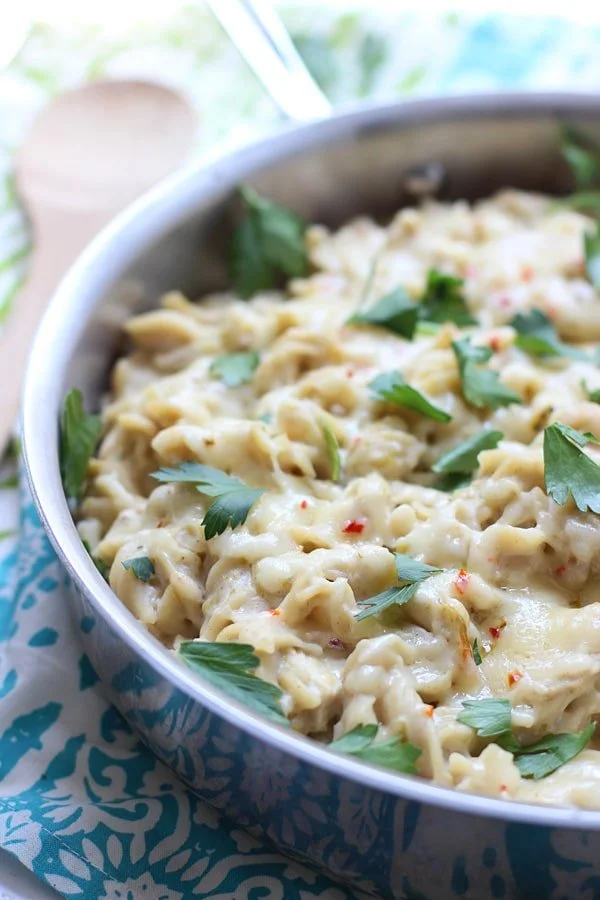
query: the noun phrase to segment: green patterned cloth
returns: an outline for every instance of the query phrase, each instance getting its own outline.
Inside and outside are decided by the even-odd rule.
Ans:
[[[0,844],[66,897],[84,896],[87,900],[180,900],[187,897],[345,900],[358,895],[282,858],[215,813],[175,779],[166,767],[157,762],[99,691],[97,675],[77,644],[76,629],[65,612],[63,576],[26,493],[17,498],[14,461],[7,460],[0,472]],[[364,12],[337,13],[320,2],[285,6],[285,21],[313,74],[336,105],[374,97],[391,99],[419,94],[527,87],[594,89],[600,82],[599,29],[552,19],[515,19],[482,14],[470,17],[394,12],[366,3]],[[184,92],[199,113],[198,153],[224,138],[242,143],[279,119],[278,111],[202,5],[175,6],[161,22],[139,24],[117,38],[99,26],[71,27],[67,33],[38,24],[14,62],[0,77],[0,318],[5,317],[25,275],[30,239],[14,193],[10,159],[34,113],[55,94],[91,78],[135,76],[157,79]],[[288,827],[310,828],[309,813],[293,812]],[[503,896],[505,872],[496,873],[497,897]]]

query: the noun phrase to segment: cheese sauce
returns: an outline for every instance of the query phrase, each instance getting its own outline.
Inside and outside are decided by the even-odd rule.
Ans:
[[[600,435],[600,405],[588,401],[583,387],[600,388],[598,365],[565,357],[534,358],[516,347],[512,316],[536,308],[546,312],[565,342],[600,342],[600,300],[583,273],[583,234],[589,220],[540,196],[508,191],[474,205],[433,203],[399,212],[387,228],[361,218],[332,233],[319,225],[306,233],[314,275],[292,281],[285,292],[264,292],[245,303],[228,293],[193,304],[176,292],[163,297],[161,309],[132,318],[126,328],[133,350],[116,364],[103,417],[105,433],[80,511],[80,532],[110,569],[110,585],[128,608],[171,649],[183,638],[252,643],[261,662],[258,674],[284,690],[282,705],[294,728],[322,740],[338,737],[360,724],[378,723],[380,737],[398,735],[420,747],[419,774],[438,783],[493,796],[600,808],[600,754],[593,745],[540,782],[522,779],[512,755],[457,721],[464,699],[499,697],[511,700],[515,734],[525,745],[548,734],[581,730],[600,713],[600,520],[596,515],[556,504],[544,491],[542,429],[555,420]],[[418,301],[431,268],[462,278],[468,306],[480,325],[463,330],[448,322],[432,334],[418,331],[412,342],[376,326],[346,324],[349,317],[401,285]],[[150,473],[191,460],[226,471],[265,491],[242,525],[206,542],[201,522],[211,500],[186,484],[159,484]],[[495,351],[488,365],[523,401],[494,410],[470,406],[463,397],[452,341],[467,336]],[[444,569],[422,582],[410,603],[357,622],[358,603],[397,583],[391,549]],[[441,456],[487,426],[504,433],[497,449],[482,451],[472,482],[452,492],[439,491],[432,466]],[[453,418],[445,424],[375,398],[368,385],[377,375],[394,370]],[[261,358],[250,382],[230,389],[209,369],[216,355],[256,349]],[[323,425],[336,435],[341,455],[341,480],[332,482]],[[144,584],[122,562],[142,555],[152,558],[157,576]],[[483,659],[477,666],[471,650],[476,639]],[[598,461],[599,451],[589,444],[585,452]]]

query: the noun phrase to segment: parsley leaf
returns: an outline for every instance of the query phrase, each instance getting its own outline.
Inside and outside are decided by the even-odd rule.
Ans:
[[[399,372],[389,372],[378,375],[368,386],[378,399],[392,403],[412,409],[424,416],[439,422],[448,422],[452,420],[452,416],[429,402],[424,395],[414,388],[407,384]]]
[[[202,523],[205,529],[205,538],[209,541],[212,537],[222,534],[229,526],[233,529],[245,522],[250,510],[264,492],[262,489],[252,489],[245,486],[239,489],[220,496],[211,503],[206,513]],[[199,485],[198,490],[203,491]]]
[[[494,409],[514,403],[522,403],[521,398],[509,388],[501,383],[498,375],[495,371],[483,368],[482,364],[488,361],[493,356],[490,348],[472,345],[468,337],[460,341],[453,342],[452,345],[457,361],[462,384],[462,392],[466,401],[479,408],[486,406]]]
[[[373,742],[379,729],[377,725],[358,725],[348,733],[330,743],[329,748],[337,752],[352,755],[366,762],[408,774],[417,774],[415,763],[420,756],[422,752],[419,748],[396,737],[377,743]]]
[[[250,670],[256,669],[260,662],[254,651],[253,645],[218,642],[195,641],[182,641],[179,647],[179,653],[186,663],[211,684],[255,711],[270,718],[279,724],[288,725],[288,721],[281,710],[280,701],[283,694],[280,688],[254,675]]]
[[[478,467],[478,456],[482,451],[496,448],[499,442],[504,437],[503,433],[497,430],[490,430],[486,429],[467,439],[445,454],[431,467],[433,471],[439,473],[465,475],[471,474]]]
[[[155,573],[155,568],[151,559],[145,555],[141,557],[131,558],[122,562],[123,568],[127,570],[131,570],[135,577],[142,582],[147,583]]]
[[[371,616],[379,614],[392,605],[400,606],[406,604],[416,593],[421,582],[432,575],[440,572],[441,569],[419,562],[404,554],[394,553],[394,558],[398,580],[407,584],[397,585],[382,592],[372,597],[358,602],[358,605],[363,608],[356,616],[356,621],[360,621]]]
[[[371,308],[363,312],[358,312],[354,314],[347,320],[346,324],[368,324],[383,327],[410,340],[414,335],[420,309],[412,300],[402,287],[397,289],[378,300]]]
[[[462,291],[464,283],[462,279],[443,274],[432,268],[428,273],[425,290],[419,304],[415,303],[401,286],[382,298],[367,311],[355,313],[351,318],[347,320],[347,324],[367,324],[378,325],[412,340],[419,322],[439,324],[450,321],[460,326],[475,325],[477,321],[468,310]]]
[[[581,386],[588,400],[596,403],[600,403],[600,388],[591,390],[589,389],[584,381],[581,381]]]
[[[209,506],[202,522],[204,527],[206,540],[223,533],[229,525],[233,528],[244,523],[252,507],[264,493],[264,489],[249,487],[239,479],[212,467],[196,463],[187,462],[172,468],[162,468],[153,474],[154,478],[162,482],[194,483],[198,491],[207,496],[215,498]]]
[[[337,752],[351,754],[355,754],[368,747],[376,736],[378,731],[378,725],[374,724],[368,724],[366,725],[358,725],[350,731],[346,733],[341,737],[330,742],[329,747]]]
[[[479,666],[482,664],[482,658],[477,639],[475,638],[473,642],[472,647],[473,658],[476,665]]]
[[[521,748],[515,762],[522,776],[536,780],[547,776],[581,752],[585,747],[594,733],[596,726],[594,722],[580,732],[549,735],[535,743]]]
[[[361,621],[374,615],[378,615],[391,606],[402,606],[409,602],[416,593],[420,584],[417,582],[400,586],[395,586],[380,593],[372,597],[358,602],[361,610],[355,617],[356,621]]]
[[[574,178],[576,190],[585,190],[591,186],[600,174],[600,159],[596,151],[586,147],[582,138],[571,128],[564,126],[562,130],[561,154],[569,166]]]
[[[174,467],[163,467],[158,472],[152,473],[152,477],[161,482],[174,483],[188,483],[202,486],[202,492],[208,496],[217,496],[230,490],[235,490],[244,484],[240,480],[217,469],[202,464],[191,462],[183,462]]]
[[[583,434],[560,423],[554,423],[545,429],[543,447],[545,484],[548,495],[559,505],[564,505],[570,493],[578,509],[584,513],[587,509],[600,514],[600,467],[580,449],[591,440],[597,441],[593,435]]]
[[[595,724],[591,724],[580,733],[549,735],[537,742],[527,746],[522,746],[512,733],[511,726],[511,703],[505,699],[489,698],[483,700],[463,701],[463,712],[458,715],[457,720],[475,729],[479,737],[495,737],[498,744],[515,756],[515,762],[523,777],[538,779],[550,774],[581,751],[591,738],[595,730]]]
[[[450,321],[460,326],[478,325],[477,319],[473,317],[468,308],[463,292],[464,280],[459,278],[444,274],[435,269],[429,269],[425,291],[422,297],[419,313],[421,318],[428,321],[439,323]]]
[[[441,568],[422,563],[405,554],[398,553],[394,553],[396,569],[399,579],[411,582],[419,582],[424,580],[430,576],[442,572]]]
[[[60,441],[59,452],[61,479],[67,499],[77,501],[81,495],[85,482],[88,463],[96,448],[100,438],[102,426],[99,415],[90,415],[84,412],[82,392],[78,389],[73,389],[66,395],[63,405],[60,428]]]
[[[330,479],[335,482],[339,480],[341,472],[341,461],[339,451],[339,445],[336,437],[334,433],[326,423],[322,423],[321,427],[324,436],[328,460],[330,465]]]
[[[458,474],[448,474],[439,479],[432,487],[437,490],[448,493],[453,492],[470,484],[471,480],[470,475],[462,474],[456,473]]]
[[[210,373],[219,377],[227,387],[235,387],[251,381],[253,373],[259,363],[259,354],[255,351],[248,351],[217,356],[213,361],[210,367]]]
[[[580,360],[589,360],[588,354],[561,341],[553,324],[548,316],[539,309],[534,308],[527,314],[517,314],[509,324],[517,331],[518,335],[515,341],[515,346],[534,356],[566,356]]]
[[[247,299],[256,292],[276,286],[280,275],[295,277],[305,275],[308,269],[308,256],[304,237],[305,225],[293,212],[261,197],[249,186],[245,185],[239,189],[245,205],[245,216],[234,232],[230,250],[230,273],[235,289],[242,298]]]
[[[94,557],[89,542],[83,538],[82,541],[83,545],[95,566],[103,578],[107,581],[109,580],[110,566],[101,559]]]
[[[487,698],[480,700],[469,700],[463,701],[463,711],[457,717],[457,721],[475,729],[479,737],[493,737],[511,733],[511,706],[508,699]]]
[[[600,288],[600,231],[597,227],[593,232],[585,232],[584,237],[584,243],[586,270],[589,278],[595,288]]]
[[[567,206],[580,211],[587,212],[592,215],[596,215],[600,214],[600,191],[595,190],[593,191],[584,191],[571,194],[557,201],[555,205],[562,207]]]

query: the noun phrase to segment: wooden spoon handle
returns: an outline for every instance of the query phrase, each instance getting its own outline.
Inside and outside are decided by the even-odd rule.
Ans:
[[[16,300],[15,305],[0,336],[0,450],[8,440],[17,418],[21,389],[29,351],[35,331],[49,300],[63,275],[81,251],[91,239],[116,213],[118,209],[87,210],[67,209],[51,204],[37,203],[35,225],[36,239],[31,268],[25,285]]]

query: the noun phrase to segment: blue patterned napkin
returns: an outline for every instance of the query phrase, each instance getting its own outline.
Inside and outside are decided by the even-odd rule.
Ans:
[[[182,785],[164,765],[156,761],[101,692],[96,673],[78,643],[77,632],[90,627],[89,621],[71,622],[64,594],[64,577],[25,490],[19,498],[16,488],[16,462],[7,460],[0,471],[0,844],[62,895],[97,900],[175,900],[182,898],[284,898],[288,900],[344,900],[357,895],[300,866],[289,862],[217,814]],[[600,85],[600,29],[552,19],[438,16],[390,12],[371,4],[366,12],[341,13],[300,4],[285,9],[286,21],[315,76],[336,103],[371,96],[391,98],[410,94],[522,87],[597,89]],[[155,76],[160,71],[165,82],[184,91],[201,113],[200,149],[228,134],[243,140],[277,117],[277,111],[201,7],[187,6],[170,11],[166,21],[140,25],[114,40],[106,30],[89,24],[60,33],[39,25],[16,61],[0,79],[0,260],[0,323],[22,282],[29,247],[26,229],[12,190],[10,157],[34,111],[56,92],[88,78],[103,76]]]
[[[250,897],[259,886],[265,892],[255,895],[290,900],[346,900],[356,895],[303,867],[290,862],[223,818],[182,785],[165,765],[158,762],[98,689],[98,677],[78,643],[78,630],[90,628],[90,621],[72,622],[64,595],[64,574],[43,531],[28,495],[22,498],[18,536],[0,562],[0,644],[4,645],[0,667],[0,702],[2,730],[0,737],[0,844],[64,896],[103,900],[180,900],[187,897],[216,898]]]

